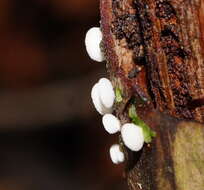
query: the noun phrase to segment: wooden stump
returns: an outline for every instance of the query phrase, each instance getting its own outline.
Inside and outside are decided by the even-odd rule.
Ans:
[[[126,172],[130,189],[137,190],[141,189],[148,190],[190,190],[194,189],[199,190],[204,189],[204,129],[202,123],[204,120],[204,15],[204,0],[163,0],[101,0],[101,26],[103,34],[103,41],[102,45],[107,61],[107,68],[114,87],[121,92],[122,101],[117,103],[115,107],[115,113],[120,119],[122,123],[129,122],[128,111],[129,105],[134,103],[139,117],[153,129],[158,133],[152,142],[144,147],[142,151],[138,153],[132,153],[126,149],[127,161],[127,168]]]

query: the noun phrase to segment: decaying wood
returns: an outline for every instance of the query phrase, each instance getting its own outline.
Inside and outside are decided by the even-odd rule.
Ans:
[[[131,190],[140,190],[141,188],[145,190],[192,190],[190,189],[202,190],[204,186],[204,126],[196,122],[182,121],[157,112],[153,112],[145,115],[149,118],[145,121],[154,128],[157,133],[157,136],[150,145],[148,145],[141,151],[143,152],[135,153],[129,152],[127,163],[127,173],[128,183]]]
[[[204,188],[204,162],[203,158],[204,150],[204,146],[203,125],[195,122],[204,122],[204,20],[204,0],[199,0],[101,0],[101,26],[103,34],[103,47],[107,62],[107,68],[114,86],[122,90],[123,101],[115,107],[115,112],[122,122],[126,122],[130,121],[127,114],[130,101],[133,97],[138,101],[142,99],[142,103],[135,105],[140,116],[147,123],[157,132],[157,136],[151,144],[145,147],[141,153],[135,154],[128,152],[127,173],[128,181],[131,189],[136,190],[141,188],[145,190],[167,190],[186,190],[195,189],[200,190]]]
[[[193,119],[199,121],[204,121],[202,105],[193,109],[189,106],[194,101],[198,99],[202,99],[204,94],[204,74],[203,61],[204,53],[203,49],[204,45],[203,37],[202,24],[204,16],[204,2],[193,0],[189,1],[145,0],[102,0],[101,6],[102,18],[102,28],[104,35],[104,50],[109,63],[108,67],[112,77],[122,79],[124,86],[131,86],[138,85],[146,95],[150,97],[155,107],[162,111],[166,111],[173,116],[186,119]]]

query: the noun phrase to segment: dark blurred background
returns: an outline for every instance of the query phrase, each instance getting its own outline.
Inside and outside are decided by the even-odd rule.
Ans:
[[[91,27],[99,25],[99,0],[0,0],[0,190],[46,190],[63,190],[67,189],[80,190],[90,190],[115,189],[122,190],[127,189],[123,174],[123,165],[117,166],[113,165],[109,157],[109,147],[118,141],[117,135],[111,136],[104,131],[101,122],[101,116],[97,114],[91,103],[90,96],[91,87],[101,77],[106,75],[104,63],[96,63],[90,60],[85,50],[84,43],[85,32]]]

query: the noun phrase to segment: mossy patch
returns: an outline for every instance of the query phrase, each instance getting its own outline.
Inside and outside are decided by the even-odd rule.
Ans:
[[[150,128],[144,121],[139,118],[136,112],[136,109],[134,105],[131,105],[129,109],[129,110],[128,114],[132,122],[136,125],[137,125],[143,129],[144,139],[146,143],[150,143],[152,140],[152,138],[156,136],[156,132],[155,132],[152,130]]]
[[[116,100],[115,98],[116,102],[117,103],[118,103],[122,102],[123,98],[122,97],[122,90],[120,88],[116,87],[115,92]]]

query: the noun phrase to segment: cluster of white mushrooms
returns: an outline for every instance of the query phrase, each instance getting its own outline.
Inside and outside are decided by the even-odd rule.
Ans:
[[[105,129],[109,134],[114,134],[121,131],[121,136],[124,143],[129,149],[133,151],[137,151],[141,150],[144,144],[144,137],[142,128],[132,123],[128,123],[121,125],[120,121],[117,117],[112,114],[113,110],[113,106],[115,101],[115,96],[114,89],[109,79],[101,78],[93,87],[91,93],[91,97],[94,105],[96,109],[102,116],[102,122]],[[94,27],[89,30],[86,35],[85,41],[86,49],[90,57],[94,60],[98,62],[104,61],[104,56],[101,51],[100,44],[102,40],[102,33],[100,28]],[[113,163],[118,164],[124,161],[125,157],[123,152],[118,144],[113,144],[110,149],[110,156]]]

